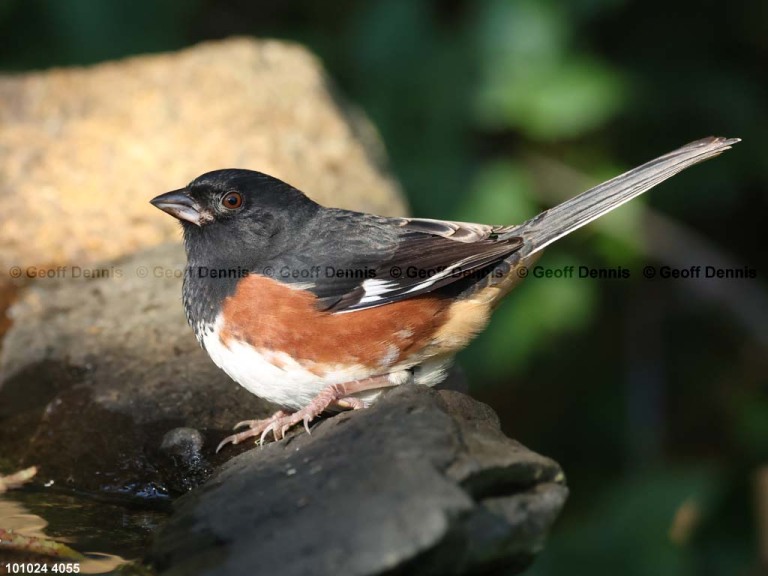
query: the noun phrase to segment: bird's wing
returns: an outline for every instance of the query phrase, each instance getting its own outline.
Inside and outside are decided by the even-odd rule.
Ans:
[[[492,266],[520,248],[522,244],[521,238],[504,234],[509,228],[470,223],[425,219],[393,218],[377,218],[370,223],[379,230],[386,229],[384,234],[370,234],[365,237],[376,237],[375,251],[358,247],[335,260],[338,264],[333,274],[321,273],[308,287],[318,298],[318,306],[333,313],[349,312],[383,305],[433,291],[459,281],[468,282],[477,281],[490,271]]]

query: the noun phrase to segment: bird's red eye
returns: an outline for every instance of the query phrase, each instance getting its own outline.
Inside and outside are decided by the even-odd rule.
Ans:
[[[225,195],[222,199],[221,204],[226,208],[232,210],[236,209],[242,206],[243,202],[243,198],[241,194],[237,192],[230,192]]]

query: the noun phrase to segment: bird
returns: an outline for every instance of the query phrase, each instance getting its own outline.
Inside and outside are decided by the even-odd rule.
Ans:
[[[309,433],[309,424],[322,413],[366,408],[388,389],[409,384],[434,386],[446,378],[454,356],[486,327],[494,310],[548,245],[618,207],[688,167],[721,154],[741,140],[734,138],[710,137],[690,143],[594,187],[518,225],[494,225],[408,217],[387,217],[322,206],[294,187],[262,172],[243,169],[219,169],[199,176],[185,187],[153,197],[150,204],[180,220],[187,259],[181,293],[186,317],[198,341],[216,365],[248,391],[282,408],[270,417],[239,422],[233,434],[224,438],[215,450],[253,438],[262,445],[270,433],[278,441],[291,428],[302,423]]]

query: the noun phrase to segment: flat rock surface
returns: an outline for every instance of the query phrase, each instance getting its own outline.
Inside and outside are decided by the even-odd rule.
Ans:
[[[174,515],[156,538],[151,560],[163,575],[238,575],[243,573],[320,576],[331,575],[417,574],[421,575],[510,574],[523,570],[543,544],[544,538],[567,497],[563,474],[556,463],[532,452],[501,434],[496,416],[489,408],[460,393],[405,386],[386,395],[370,409],[339,415],[315,425],[311,435],[301,434],[284,441],[249,450],[228,462],[204,485],[176,502]]]

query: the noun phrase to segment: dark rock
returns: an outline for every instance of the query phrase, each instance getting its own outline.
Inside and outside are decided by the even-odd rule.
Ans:
[[[299,434],[285,441],[250,450],[228,461],[206,484],[177,501],[173,517],[156,538],[151,559],[163,575],[227,575],[231,574],[332,575],[414,574],[431,575],[514,573],[525,568],[540,548],[568,493],[558,464],[532,452],[501,434],[495,414],[487,407],[459,393],[406,386],[389,392],[370,409],[338,415],[313,427],[311,435]]]
[[[112,492],[149,497],[187,490],[204,479],[211,465],[224,460],[213,455],[213,448],[242,418],[265,417],[276,409],[239,387],[218,369],[199,346],[185,320],[181,300],[181,279],[177,273],[185,266],[182,246],[172,245],[153,249],[110,265],[121,274],[97,279],[60,279],[36,284],[23,292],[12,310],[15,323],[4,342],[0,364],[0,458],[10,470],[37,464],[41,483],[52,480],[59,486],[89,492]],[[186,461],[170,456],[169,430],[192,427],[200,432]]]

